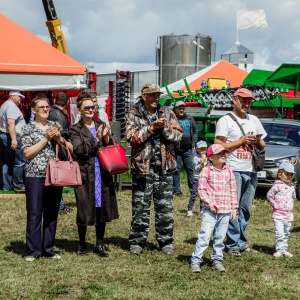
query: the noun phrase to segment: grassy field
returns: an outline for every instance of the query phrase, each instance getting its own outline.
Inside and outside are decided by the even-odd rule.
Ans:
[[[240,258],[234,258],[225,254],[224,259],[225,273],[218,273],[212,270],[209,264],[210,247],[205,254],[205,261],[200,274],[192,274],[189,269],[189,260],[195,244],[200,223],[199,202],[195,209],[195,215],[191,218],[186,217],[186,209],[188,197],[174,197],[175,211],[175,256],[166,256],[158,249],[153,230],[153,212],[147,250],[140,256],[129,255],[127,240],[131,215],[131,190],[126,190],[117,194],[120,213],[120,219],[108,224],[106,234],[106,242],[110,250],[110,258],[101,258],[92,254],[95,234],[93,226],[88,228],[88,254],[80,257],[76,255],[78,245],[75,221],[76,210],[74,197],[72,193],[64,195],[66,203],[74,208],[73,212],[59,217],[56,244],[56,250],[62,257],[63,261],[56,261],[43,258],[30,263],[24,261],[25,247],[25,225],[26,217],[24,196],[13,197],[0,195],[0,261],[1,265],[0,280],[0,299],[151,299],[272,299],[300,299],[299,272],[300,263],[299,259],[300,255],[299,238],[300,238],[299,201],[295,204],[295,220],[292,228],[289,249],[295,256],[291,259],[285,258],[275,259],[271,256],[274,250],[274,236],[270,205],[265,200],[263,191],[255,199],[252,211],[252,219],[247,231],[250,243],[259,253],[246,253]],[[187,188],[184,186],[184,194],[187,195]]]

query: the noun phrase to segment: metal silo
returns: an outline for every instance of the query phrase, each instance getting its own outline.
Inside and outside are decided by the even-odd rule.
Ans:
[[[215,52],[215,43],[212,42],[212,38],[209,36],[197,33],[198,34],[193,36],[189,35],[165,35],[158,37],[157,55],[156,60],[159,67],[159,83],[162,87],[162,83],[165,82],[168,84],[172,83],[196,72],[210,65],[212,60],[214,60]]]

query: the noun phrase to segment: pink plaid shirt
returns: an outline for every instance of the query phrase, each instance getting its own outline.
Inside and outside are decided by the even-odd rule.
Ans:
[[[235,177],[231,169],[225,165],[223,167],[221,170],[216,168],[212,165],[209,165],[203,168],[199,176],[199,186],[198,191],[200,198],[203,203],[205,207],[212,208],[216,208],[218,214],[225,213],[229,213],[234,210],[238,210],[237,195],[237,191]]]

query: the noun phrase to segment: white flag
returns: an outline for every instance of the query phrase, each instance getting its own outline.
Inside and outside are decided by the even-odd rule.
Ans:
[[[257,28],[260,28],[267,27],[265,12],[264,10],[237,10],[237,29]]]

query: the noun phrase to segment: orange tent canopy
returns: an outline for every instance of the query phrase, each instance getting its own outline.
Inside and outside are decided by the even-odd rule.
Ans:
[[[81,74],[83,75],[86,69],[85,66],[51,46],[30,32],[8,19],[4,15],[0,14],[1,38],[3,42],[0,53],[0,72],[29,73],[66,74]]]
[[[206,81],[210,78],[224,78],[230,82],[230,87],[239,87],[242,83],[244,79],[248,74],[247,72],[228,62],[224,60],[220,60],[214,64],[187,77],[186,78],[187,81],[191,90],[194,91],[201,88],[201,84],[202,80]],[[187,91],[187,90],[184,84],[183,79],[182,79],[174,83],[169,84],[168,87],[171,93],[175,90],[182,90]],[[164,87],[160,91],[165,92]]]
[[[39,38],[13,22],[1,14],[0,15],[1,38],[3,43],[0,53],[0,90],[42,91],[45,90],[77,90],[86,88],[86,81],[85,77],[86,67],[75,60],[56,49]]]

